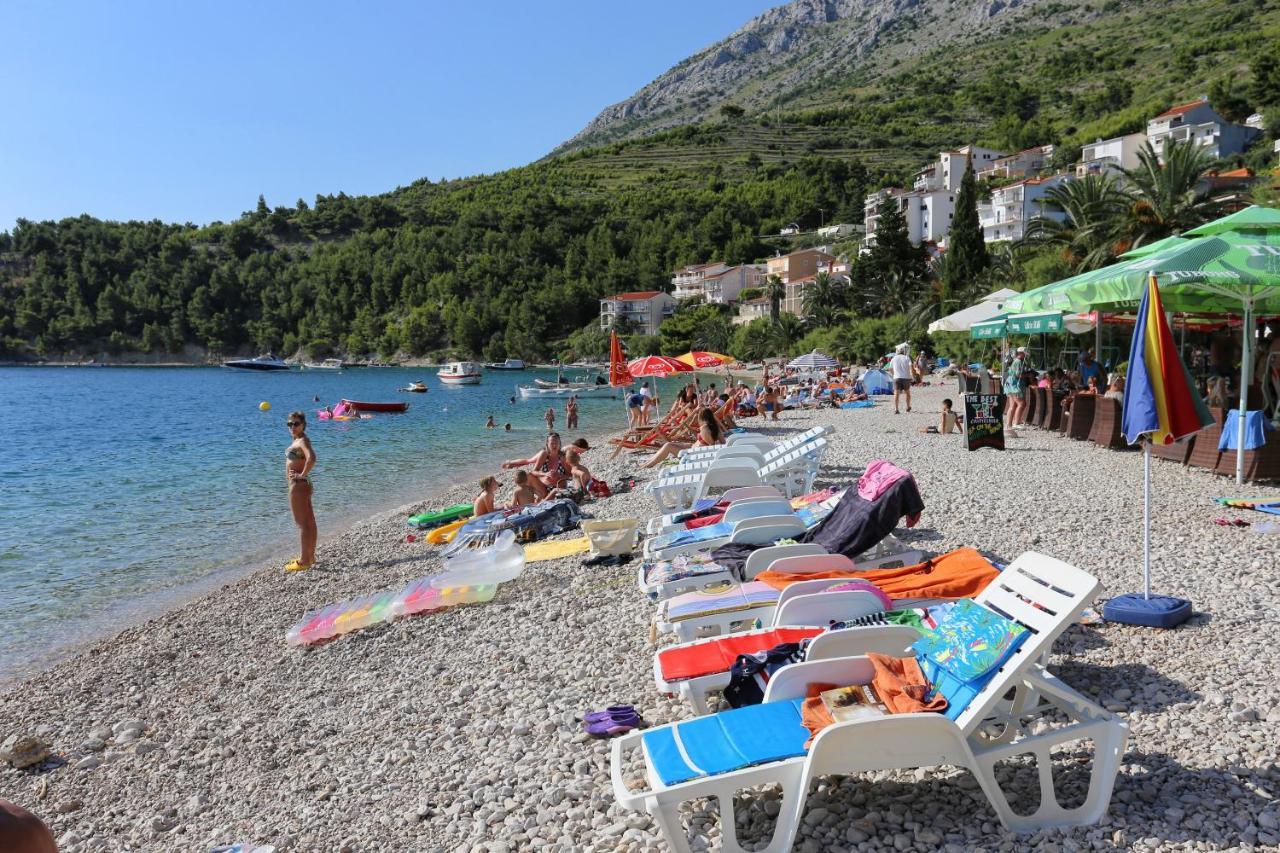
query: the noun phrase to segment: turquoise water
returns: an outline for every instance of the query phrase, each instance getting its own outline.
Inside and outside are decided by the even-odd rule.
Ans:
[[[296,533],[287,506],[282,465],[289,437],[283,422],[291,409],[307,411],[311,438],[317,453],[315,504],[322,538],[355,519],[433,494],[440,486],[496,469],[498,460],[535,452],[545,434],[544,410],[555,404],[558,427],[567,440],[576,436],[564,431],[563,401],[508,401],[517,383],[552,375],[550,371],[488,372],[479,386],[442,387],[433,369],[349,369],[337,374],[318,372],[254,373],[212,368],[0,368],[0,585],[0,677],[22,671],[67,644],[104,635],[193,590],[270,556],[287,558],[296,554]],[[316,420],[315,410],[341,398],[411,402],[407,414],[380,414],[365,422],[327,423]],[[626,421],[620,400],[582,399],[579,433],[591,435],[617,428]],[[427,395],[396,392],[417,378],[428,383]],[[484,429],[487,415],[494,414],[499,430]],[[260,400],[272,404],[269,412],[258,411]]]

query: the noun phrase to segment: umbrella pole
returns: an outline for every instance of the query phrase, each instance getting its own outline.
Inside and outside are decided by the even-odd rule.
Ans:
[[[1151,469],[1150,436],[1143,442],[1144,450],[1144,497],[1143,506],[1144,598],[1150,599],[1150,489]]]
[[[1242,359],[1239,395],[1239,407],[1237,431],[1236,464],[1236,477],[1237,485],[1244,485],[1244,448],[1247,407],[1247,397],[1252,371],[1250,353],[1254,333],[1251,320],[1251,300],[1247,299],[1244,302]]]

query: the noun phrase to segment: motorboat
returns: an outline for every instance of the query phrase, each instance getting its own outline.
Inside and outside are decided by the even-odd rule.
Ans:
[[[420,393],[426,393],[428,390],[424,382],[420,381],[416,381],[410,383],[406,388],[399,389],[407,392]]]
[[[441,382],[447,385],[472,385],[480,383],[482,374],[480,365],[473,362],[461,361],[463,362],[451,362],[445,365],[437,372],[437,376]]]
[[[544,387],[523,385],[517,386],[521,399],[562,398],[579,397],[577,398],[617,398],[620,389],[607,385],[588,385],[581,387],[567,386],[557,386],[553,384],[551,387]]]
[[[233,359],[224,361],[222,366],[226,368],[241,370],[264,372],[277,371],[286,371],[290,370],[290,365],[283,360],[269,353],[252,359]]]
[[[329,358],[319,362],[308,362],[303,365],[303,370],[336,371],[341,371],[344,365],[341,359],[335,358]]]
[[[397,402],[374,402],[349,400],[344,398],[340,401],[350,410],[361,412],[402,413],[408,410],[409,403],[401,401]]]
[[[527,368],[522,359],[509,358],[502,362],[498,362],[484,363],[484,368],[492,370],[523,370]]]
[[[602,376],[591,377],[584,375],[572,380],[566,379],[562,373],[558,373],[556,381],[534,378],[534,385],[539,388],[548,389],[563,389],[567,388],[581,390],[599,387],[607,387],[607,380]]]

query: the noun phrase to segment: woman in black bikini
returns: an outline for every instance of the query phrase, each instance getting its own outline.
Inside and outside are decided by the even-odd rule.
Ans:
[[[530,484],[537,490],[539,485],[548,491],[562,486],[568,479],[570,469],[562,451],[561,438],[557,432],[549,432],[544,448],[531,458],[505,461],[501,467],[505,470],[529,465],[533,466],[533,480]],[[545,492],[540,492],[540,499],[546,497]]]
[[[286,422],[293,438],[286,452],[286,479],[288,486],[290,508],[300,533],[300,556],[286,564],[285,571],[299,571],[309,569],[314,562],[318,530],[312,506],[313,487],[309,475],[316,462],[316,455],[308,438],[305,433],[306,423],[305,415],[298,410],[289,414]]]

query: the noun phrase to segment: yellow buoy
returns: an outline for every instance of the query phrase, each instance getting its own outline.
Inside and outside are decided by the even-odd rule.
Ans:
[[[259,409],[264,412],[270,410],[271,406],[269,402],[265,401],[261,401],[259,405]]]

